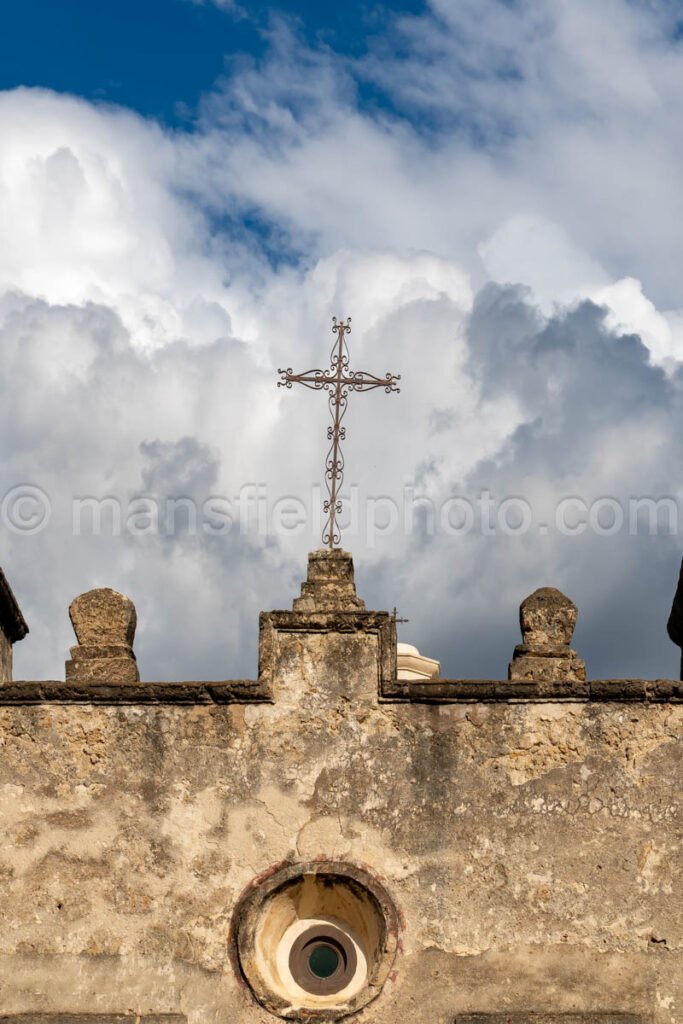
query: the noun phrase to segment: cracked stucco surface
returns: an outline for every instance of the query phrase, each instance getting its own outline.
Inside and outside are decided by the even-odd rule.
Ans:
[[[6,1013],[37,1011],[184,1013],[191,1024],[273,1021],[235,977],[227,948],[231,914],[241,891],[258,874],[283,860],[344,859],[366,866],[384,880],[405,920],[395,970],[382,996],[360,1015],[370,1022],[446,1022],[462,1011],[615,1010],[643,1013],[659,1024],[683,1023],[683,928],[681,803],[683,744],[683,706],[610,704],[416,705],[377,702],[377,638],[367,634],[281,633],[273,705],[166,707],[38,706],[0,709],[0,894],[4,923],[0,933],[0,1008]]]

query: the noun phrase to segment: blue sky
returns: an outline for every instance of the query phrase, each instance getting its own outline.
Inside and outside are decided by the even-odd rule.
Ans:
[[[236,11],[190,0],[119,0],[117,4],[88,3],[83,0],[26,0],[10,5],[3,14],[3,31],[0,37],[0,88],[7,89],[18,85],[39,86],[125,106],[173,125],[186,126],[196,113],[199,98],[210,89],[233,55],[262,56],[267,45],[264,32],[275,15],[292,16],[303,35],[349,55],[362,52],[368,35],[377,35],[392,13],[421,11],[423,5],[415,0],[399,0],[387,8],[369,3],[322,4],[315,2],[286,2],[276,5],[248,0]]]
[[[517,605],[536,586],[557,585],[580,606],[576,643],[593,676],[674,674],[679,658],[663,632],[681,556],[683,367],[683,132],[683,47],[674,0],[431,0],[419,5],[266,5],[160,0],[112,5],[26,0],[4,12],[0,69],[0,560],[20,599],[32,630],[16,651],[19,676],[59,678],[71,639],[66,610],[73,596],[95,586],[113,586],[134,598],[139,614],[138,655],[146,678],[238,678],[255,672],[258,611],[288,605],[297,591],[308,551],[320,544],[319,501],[328,412],[320,396],[276,390],[278,366],[324,366],[332,340],[331,317],[353,315],[352,358],[359,369],[402,374],[402,394],[356,396],[347,416],[347,510],[357,509],[342,538],[356,558],[360,591],[371,607],[397,607],[410,621],[401,633],[454,676],[501,677],[517,641]],[[136,501],[187,498],[200,511],[213,495],[232,501],[234,527],[219,536],[187,524],[139,535],[127,518]],[[116,504],[123,528],[75,529],[73,504],[85,498]],[[482,528],[484,502],[497,510],[529,508],[531,526]],[[306,502],[303,529],[282,530],[269,513],[285,498]],[[36,531],[22,516],[40,494],[51,514]],[[561,531],[555,517],[568,503],[583,519]],[[252,516],[254,488],[267,496],[266,522]],[[655,502],[654,528],[642,508],[631,526],[631,502]]]

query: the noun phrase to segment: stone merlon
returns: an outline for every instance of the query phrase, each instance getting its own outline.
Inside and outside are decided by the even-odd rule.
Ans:
[[[81,595],[72,602],[69,612],[78,644],[71,648],[71,660],[66,662],[66,681],[71,682],[99,682],[132,683],[140,680],[133,648],[133,643],[137,621],[135,607],[129,598],[109,588],[98,588]]]

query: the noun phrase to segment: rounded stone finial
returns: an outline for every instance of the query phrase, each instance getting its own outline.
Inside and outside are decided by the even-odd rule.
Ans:
[[[570,645],[577,620],[577,606],[559,590],[547,586],[537,590],[525,599],[520,606],[520,623],[524,644],[531,648],[549,645]]]
[[[110,588],[99,588],[88,591],[74,599],[69,608],[69,614],[79,645],[84,646],[124,645],[132,648],[136,626],[136,611],[133,602],[126,596]]]

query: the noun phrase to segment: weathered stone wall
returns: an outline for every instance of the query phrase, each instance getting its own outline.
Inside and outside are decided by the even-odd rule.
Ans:
[[[183,1012],[191,1023],[272,1021],[236,978],[229,957],[230,916],[239,894],[255,876],[282,860],[333,857],[364,864],[383,878],[405,918],[394,977],[362,1018],[374,1021],[447,1021],[460,1011],[617,1010],[650,1014],[658,1024],[683,1021],[683,926],[680,797],[683,749],[683,707],[567,704],[434,706],[378,703],[370,675],[365,694],[349,694],[342,673],[316,672],[317,638],[296,653],[307,667],[302,680],[286,675],[274,706],[192,707],[118,707],[46,706],[3,708],[0,714],[0,814],[4,827],[0,871],[4,928],[0,932],[0,1003],[3,1011]],[[295,661],[290,645],[284,646],[287,665]],[[354,654],[371,662],[368,649]]]
[[[0,628],[0,682],[12,679],[12,645],[4,632]]]
[[[373,1024],[446,1024],[493,1012],[520,1024],[532,1010],[541,1014],[614,1012],[659,1024],[683,1023],[683,913],[681,801],[683,758],[683,703],[551,702],[424,704],[379,699],[381,631],[333,628],[323,616],[312,630],[284,628],[284,612],[266,642],[272,704],[104,705],[41,703],[0,707],[0,907],[0,1013],[184,1014],[189,1024],[265,1024],[277,1019],[257,1004],[235,969],[230,919],[244,889],[279,863],[330,859],[362,866],[382,880],[401,914],[400,947],[386,988],[357,1017]]]

